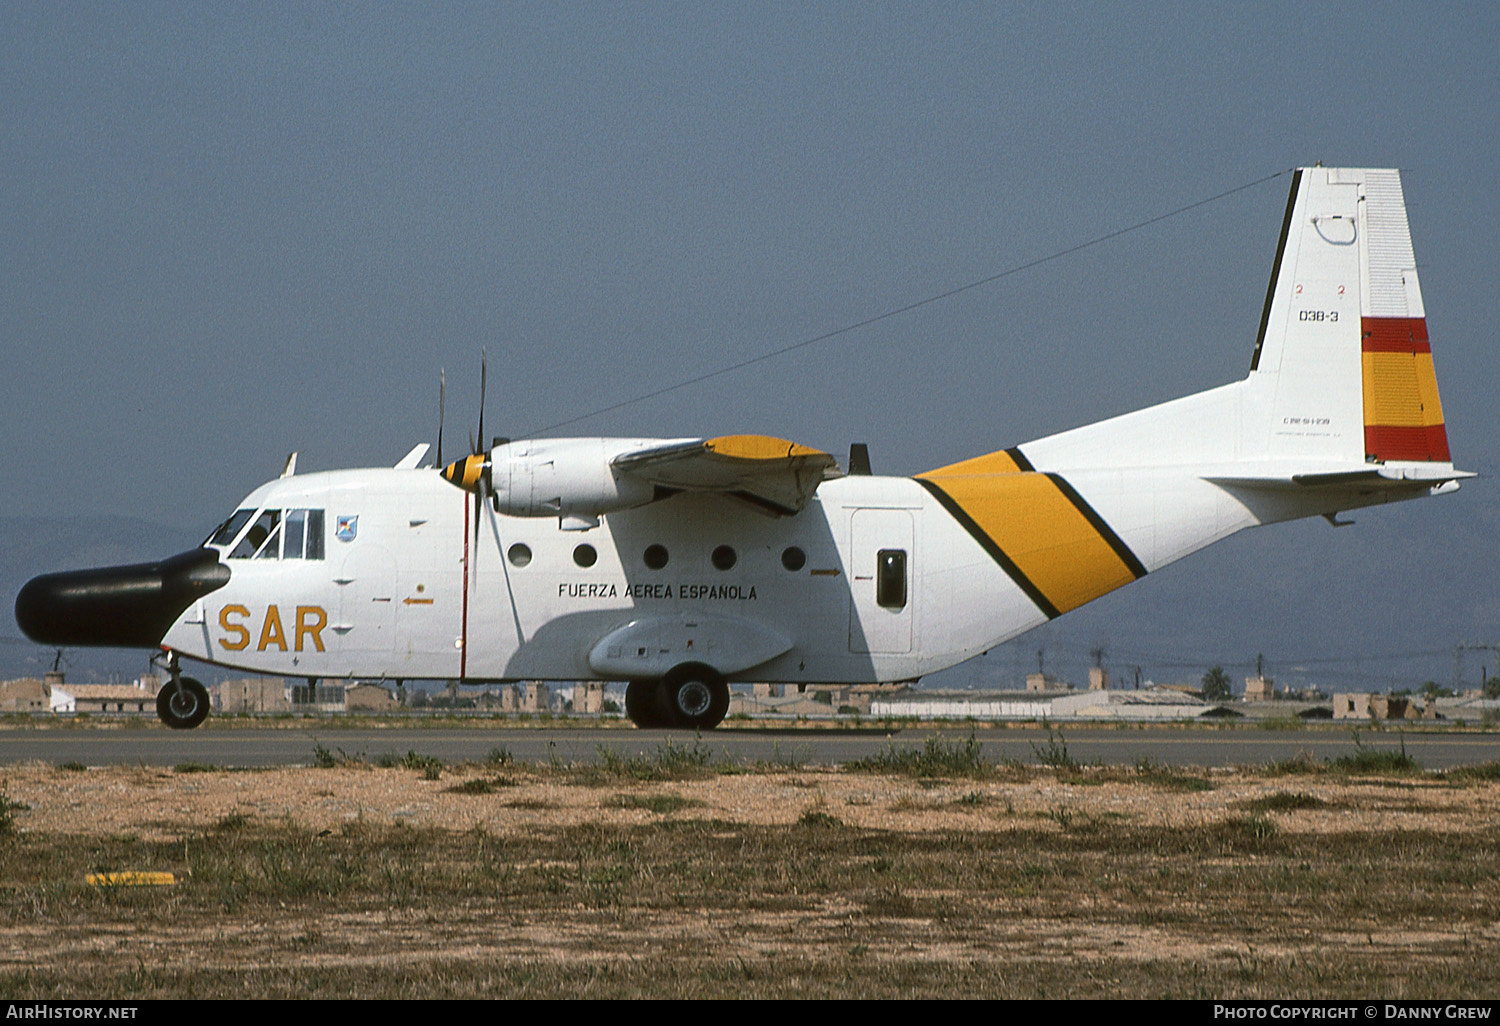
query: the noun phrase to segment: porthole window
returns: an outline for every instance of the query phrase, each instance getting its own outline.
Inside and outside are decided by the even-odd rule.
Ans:
[[[907,601],[907,554],[905,550],[884,549],[877,552],[877,603],[882,607],[893,610],[903,609]]]
[[[574,550],[573,555],[574,562],[579,566],[586,568],[593,566],[597,560],[597,552],[592,545],[586,543],[578,545]]]
[[[793,546],[784,550],[781,556],[781,561],[784,568],[791,572],[798,572],[805,566],[806,560],[805,553],[799,547]]]
[[[737,555],[733,547],[726,545],[720,545],[714,549],[711,555],[711,561],[714,567],[721,571],[727,571],[733,568],[737,561]]]
[[[643,554],[644,563],[649,569],[656,570],[662,569],[667,565],[669,557],[667,549],[659,544],[652,544],[646,548]]]
[[[529,547],[523,543],[516,543],[509,547],[507,555],[511,564],[517,567],[525,567],[532,561],[532,553]]]

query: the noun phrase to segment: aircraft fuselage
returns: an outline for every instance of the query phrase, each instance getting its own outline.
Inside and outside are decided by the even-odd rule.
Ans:
[[[260,673],[293,676],[469,680],[580,679],[635,675],[602,673],[589,656],[601,639],[636,620],[656,617],[686,624],[637,676],[662,663],[698,659],[712,665],[740,623],[778,634],[790,644],[784,653],[725,676],[775,682],[867,682],[912,679],[963,660],[1047,619],[917,482],[909,478],[854,477],[825,482],[804,512],[788,517],[761,516],[719,496],[684,493],[646,506],[607,514],[592,531],[560,531],[557,519],[493,516],[428,470],[345,470],[279,479],[251,493],[242,509],[323,510],[327,526],[322,558],[229,558],[229,583],[190,605],[161,641],[186,656]],[[880,594],[880,553],[887,553],[886,595]]]

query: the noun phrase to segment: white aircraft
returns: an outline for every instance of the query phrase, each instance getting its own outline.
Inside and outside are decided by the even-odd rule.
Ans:
[[[726,714],[730,681],[842,683],[909,681],[956,664],[1246,527],[1377,504],[1454,491],[1463,477],[1450,458],[1398,172],[1314,167],[1295,171],[1249,375],[1242,381],[908,477],[873,476],[859,446],[845,474],[827,453],[760,435],[683,439],[565,438],[503,442],[433,472],[420,444],[394,467],[295,475],[295,453],[281,477],[254,490],[199,548],[158,563],[38,576],[24,587],[15,603],[19,626],[38,643],[154,647],[171,676],[158,695],[158,714],[169,727],[196,727],[209,711],[207,690],[179,670],[180,657],[261,674],[323,678],[452,679],[468,684],[534,679],[627,681],[627,713],[638,725],[711,729]]]

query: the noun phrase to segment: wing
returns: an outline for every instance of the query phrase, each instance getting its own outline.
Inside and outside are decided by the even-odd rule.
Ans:
[[[738,435],[676,443],[621,454],[611,462],[617,472],[649,483],[670,493],[680,491],[713,492],[736,498],[761,511],[778,516],[794,515],[806,507],[822,480],[842,476],[833,457],[825,452],[770,436]]]

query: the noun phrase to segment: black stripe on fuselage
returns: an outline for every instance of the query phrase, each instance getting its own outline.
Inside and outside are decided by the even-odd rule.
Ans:
[[[928,479],[916,478],[917,483],[924,487],[955,520],[1007,574],[1049,619],[1055,618],[1061,614],[1058,609],[964,510],[938,485]],[[1020,456],[1017,450],[1012,458]]]
[[[1129,547],[1066,480],[1056,473],[1048,473],[1047,476],[1084,517],[1121,560],[1137,580],[1147,574],[1147,570]]]

